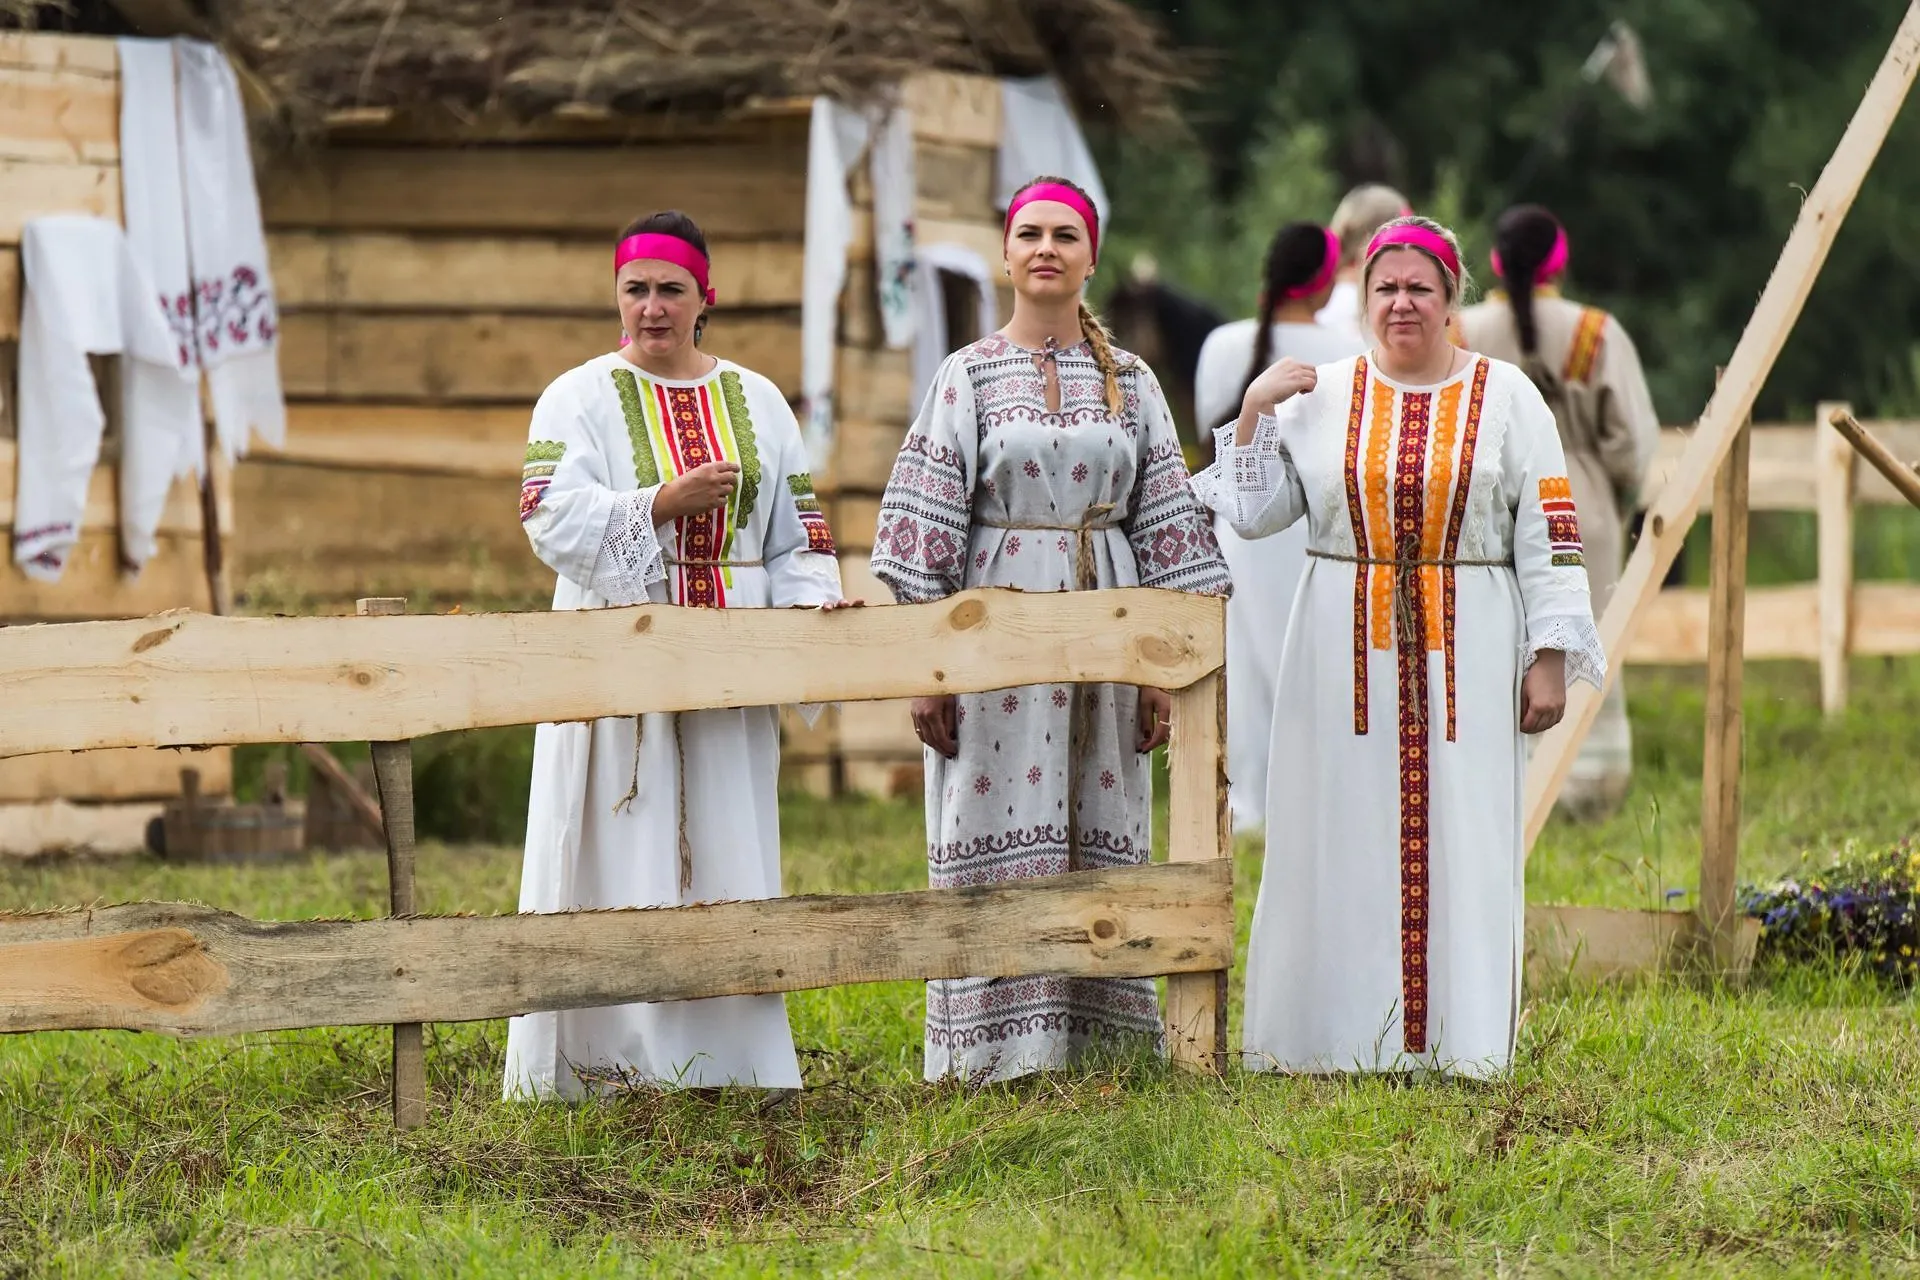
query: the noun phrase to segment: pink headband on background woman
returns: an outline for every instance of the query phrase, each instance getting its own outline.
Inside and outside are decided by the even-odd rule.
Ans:
[[[1430,253],[1441,263],[1456,281],[1460,278],[1460,265],[1456,252],[1444,237],[1419,225],[1402,224],[1390,226],[1377,233],[1366,249],[1365,260],[1370,261],[1379,251],[1396,246],[1414,247]]]
[[[1096,262],[1098,255],[1099,231],[1098,215],[1088,200],[1073,188],[1057,183],[1040,182],[1028,187],[1015,197],[1009,207],[1003,229],[1003,238],[1010,233],[1014,216],[1023,207],[1036,201],[1052,201],[1066,205],[1081,216],[1087,227],[1092,257]]]
[[[614,266],[616,272],[627,263],[639,259],[659,260],[681,267],[692,275],[708,306],[713,306],[717,300],[715,292],[709,285],[709,259],[694,246],[676,236],[660,233],[642,233],[624,239],[615,247]]]
[[[1283,291],[1282,298],[1289,300],[1309,298],[1331,284],[1337,272],[1340,259],[1340,241],[1332,230],[1323,229],[1326,244],[1323,264],[1315,276],[1306,283],[1290,287]]]
[[[1545,284],[1567,268],[1569,257],[1569,243],[1563,227],[1557,227],[1555,242],[1548,256],[1535,271],[1534,282],[1535,286]],[[1490,264],[1496,276],[1506,279],[1498,249],[1494,249],[1490,254]]]

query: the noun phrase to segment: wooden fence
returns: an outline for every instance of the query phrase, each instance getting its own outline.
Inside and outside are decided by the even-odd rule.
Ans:
[[[1920,653],[1920,583],[1853,581],[1853,515],[1855,504],[1904,505],[1906,501],[1883,475],[1858,465],[1856,453],[1828,422],[1835,405],[1823,405],[1812,423],[1756,425],[1750,429],[1750,506],[1752,510],[1814,512],[1818,530],[1818,579],[1809,583],[1746,589],[1745,654],[1750,659],[1801,659],[1820,663],[1823,703],[1830,714],[1845,707],[1848,656]],[[1629,663],[1701,664],[1708,656],[1708,588],[1668,588],[1655,597],[1628,642],[1625,657]],[[1920,460],[1920,422],[1864,423],[1901,460]],[[1645,499],[1651,505],[1683,452],[1690,429],[1665,430]]]
[[[120,1028],[193,1036],[349,1024],[395,1023],[395,1116],[404,1125],[425,1118],[416,1024],[610,1004],[796,990],[845,983],[1035,973],[1109,977],[1167,976],[1166,1031],[1176,1062],[1217,1070],[1226,1047],[1226,981],[1235,939],[1222,755],[1224,610],[1219,598],[1137,589],[1091,593],[968,592],[938,604],[839,611],[691,610],[666,606],[529,614],[228,619],[184,612],[136,621],[23,626],[0,630],[0,756],[95,749],[364,739],[389,748],[380,774],[396,919],[262,923],[198,905],[155,903],[0,918],[0,1032]],[[412,817],[407,740],[449,730],[722,707],[911,697],[1063,681],[1152,685],[1173,690],[1169,864],[1081,873],[978,888],[544,915],[438,918],[411,915]]]

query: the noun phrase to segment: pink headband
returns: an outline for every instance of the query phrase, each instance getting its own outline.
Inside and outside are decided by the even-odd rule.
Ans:
[[[1325,256],[1322,266],[1313,278],[1306,283],[1290,287],[1283,292],[1282,297],[1289,300],[1309,298],[1328,286],[1336,275],[1340,259],[1340,241],[1332,230],[1322,230],[1325,237]]]
[[[1384,249],[1397,246],[1407,246],[1423,250],[1435,257],[1457,281],[1460,276],[1460,266],[1456,252],[1444,237],[1421,226],[1409,224],[1400,224],[1387,227],[1378,233],[1368,245],[1365,256],[1367,262]]]
[[[642,233],[624,239],[617,245],[614,255],[614,267],[616,272],[627,263],[639,259],[659,260],[681,267],[692,275],[708,306],[717,302],[716,294],[709,284],[709,259],[694,246],[676,236],[660,233]]]
[[[1092,206],[1078,191],[1062,184],[1041,182],[1028,187],[1015,197],[1009,206],[1003,228],[1003,239],[1010,232],[1014,215],[1026,205],[1036,201],[1052,201],[1066,205],[1082,217],[1087,227],[1092,257],[1097,262],[1099,242],[1099,222],[1097,213]]]
[[[1569,243],[1563,227],[1557,227],[1555,242],[1547,257],[1536,270],[1534,280],[1535,285],[1545,284],[1567,268],[1569,257]],[[1495,248],[1490,255],[1490,263],[1496,276],[1505,279],[1500,253]]]

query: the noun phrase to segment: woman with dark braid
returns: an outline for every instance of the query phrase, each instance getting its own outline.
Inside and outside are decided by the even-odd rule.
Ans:
[[[1285,356],[1312,367],[1354,356],[1366,348],[1357,327],[1343,321],[1315,322],[1332,291],[1342,257],[1342,244],[1334,232],[1307,221],[1282,226],[1267,250],[1259,299],[1259,318],[1234,321],[1212,331],[1201,350],[1195,379],[1196,416],[1208,433],[1238,416],[1246,389],[1260,372]],[[1228,607],[1227,684],[1229,693],[1227,757],[1235,828],[1251,830],[1264,823],[1268,751],[1277,672],[1293,601],[1305,562],[1306,530],[1302,524],[1259,542],[1240,538],[1220,515],[1214,528],[1236,587]]]
[[[1635,347],[1617,319],[1600,309],[1563,298],[1559,287],[1568,263],[1567,234],[1552,214],[1536,204],[1511,208],[1498,220],[1491,264],[1503,290],[1463,314],[1464,346],[1523,367],[1553,410],[1583,528],[1586,567],[1596,616],[1603,614],[1623,567],[1626,523],[1658,443],[1659,423]],[[1631,740],[1622,682],[1616,678],[1560,796],[1561,808],[1578,817],[1598,818],[1616,809],[1623,800],[1631,775]]]
[[[1098,213],[1085,192],[1059,178],[1041,178],[1016,193],[1007,212],[1003,252],[1017,301],[1007,326],[945,360],[895,464],[877,525],[872,569],[902,603],[932,601],[981,585],[1050,592],[1144,585],[1225,595],[1230,583],[1207,519],[1193,501],[1171,415],[1152,371],[1113,343],[1082,299],[1100,247]],[[1106,685],[1054,684],[914,700],[914,729],[926,748],[926,814],[930,880],[935,887],[964,886],[1149,861],[1152,810],[1150,752],[1169,736],[1170,701],[1165,691]],[[927,984],[926,1078],[1004,1079],[1066,1065],[1089,1053],[1159,1044],[1161,1025],[1153,981],[1032,976],[936,980]]]

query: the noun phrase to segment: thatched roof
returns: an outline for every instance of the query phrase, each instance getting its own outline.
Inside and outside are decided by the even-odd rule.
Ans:
[[[1161,30],[1125,0],[568,0],[201,0],[212,31],[278,101],[297,132],[342,109],[431,107],[532,118],[563,107],[601,109],[623,116],[666,109],[710,112],[752,101],[830,93],[858,101],[913,71],[930,68],[1001,75],[1058,74],[1085,123],[1134,129],[1176,122],[1172,98],[1181,68]]]

